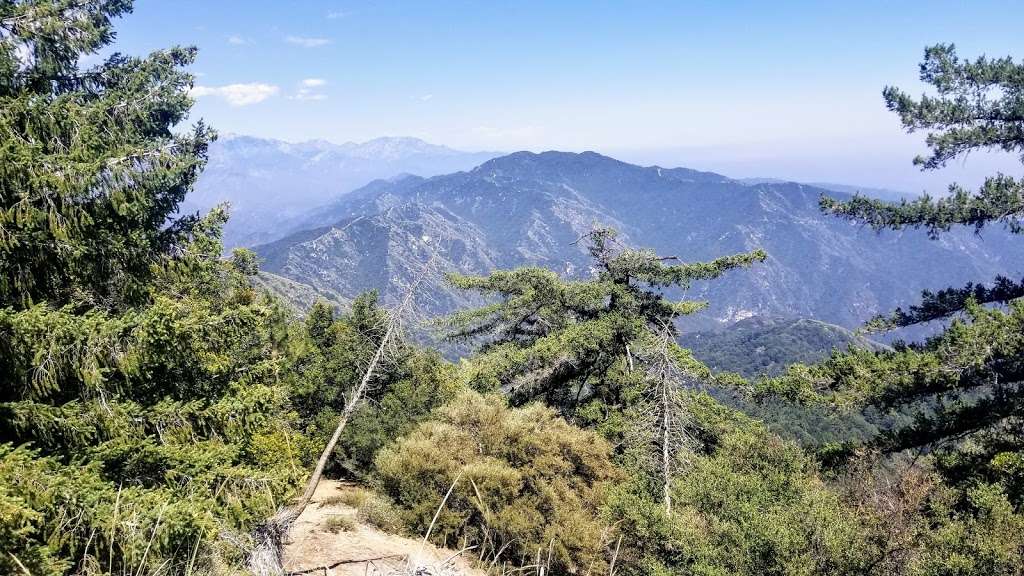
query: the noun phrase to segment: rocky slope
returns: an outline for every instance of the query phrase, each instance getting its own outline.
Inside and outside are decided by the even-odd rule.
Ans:
[[[208,164],[193,193],[189,195],[183,207],[183,212],[204,211],[221,202],[231,202],[232,217],[225,229],[225,245],[230,247],[274,240],[294,229],[288,223],[308,210],[375,180],[410,173],[429,176],[467,169],[497,155],[485,152],[464,152],[432,144],[413,138],[380,138],[362,143],[335,144],[324,141],[293,143],[247,136],[225,135],[211,145]]]
[[[370,288],[381,288],[386,301],[395,298],[405,284],[426,273],[427,278],[420,309],[438,315],[471,303],[471,299],[446,287],[442,277],[445,271],[479,272],[523,265],[545,266],[570,276],[588,273],[586,254],[575,241],[594,224],[614,226],[623,232],[625,241],[691,262],[758,248],[768,251],[769,261],[750,270],[735,272],[719,281],[692,286],[686,297],[710,299],[713,304],[695,327],[707,328],[756,315],[808,317],[849,327],[893,306],[914,302],[920,290],[994,277],[997,273],[1022,276],[1024,257],[1004,231],[988,229],[983,238],[962,230],[932,241],[918,231],[879,234],[822,214],[817,208],[820,194],[843,195],[796,183],[742,183],[714,173],[631,165],[594,153],[522,153],[495,158],[469,171],[424,179],[411,177],[379,181],[301,217],[295,226],[312,228],[257,248],[267,270],[347,298]],[[425,264],[433,252],[438,255],[428,270]]]

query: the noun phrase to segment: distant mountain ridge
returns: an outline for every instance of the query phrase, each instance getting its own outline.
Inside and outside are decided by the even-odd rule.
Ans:
[[[381,289],[386,301],[396,298],[397,288],[424,274],[427,278],[419,307],[435,315],[473,303],[471,296],[449,289],[442,277],[444,271],[479,272],[525,265],[545,266],[568,276],[588,274],[588,258],[576,240],[596,223],[618,227],[625,242],[693,262],[763,247],[770,260],[749,270],[733,272],[719,282],[695,284],[685,296],[710,299],[711,307],[694,326],[708,328],[758,315],[813,318],[851,328],[877,313],[915,301],[921,289],[963,284],[972,279],[1024,275],[1024,257],[1007,242],[1007,234],[999,230],[987,231],[984,239],[962,230],[933,241],[916,231],[878,234],[819,212],[819,196],[843,194],[796,183],[745,184],[721,175],[682,168],[639,167],[594,153],[522,152],[492,159],[471,170],[427,178],[410,177],[374,182],[311,214],[314,227],[257,248],[267,270],[345,298],[371,288]],[[422,265],[434,250],[438,255],[433,270]]]
[[[857,194],[888,201],[898,201],[905,198],[910,200],[918,195],[884,188],[871,187],[823,182],[798,182],[830,191],[850,195]],[[744,178],[736,180],[746,185],[775,184],[784,184],[796,181],[776,178]]]
[[[378,179],[392,178],[401,174],[437,175],[471,168],[497,155],[491,152],[465,152],[408,137],[383,137],[360,143],[350,142],[339,144],[318,140],[295,143],[240,135],[224,135],[211,145],[208,164],[193,192],[187,198],[182,208],[183,212],[204,211],[224,201],[232,204],[232,217],[225,229],[225,244],[229,247],[271,241],[291,231],[287,222],[318,206]]]

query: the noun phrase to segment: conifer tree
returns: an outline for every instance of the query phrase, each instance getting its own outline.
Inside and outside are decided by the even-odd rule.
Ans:
[[[331,305],[323,301],[316,301],[308,312],[306,318],[306,325],[309,336],[320,349],[327,349],[332,345],[332,340],[330,331],[335,321],[334,314],[334,310]]]
[[[500,299],[497,303],[456,314],[449,319],[450,339],[482,341],[481,354],[474,363],[472,378],[477,388],[504,388],[514,405],[540,398],[567,415],[580,418],[580,409],[589,404],[606,408],[623,407],[634,367],[635,349],[661,328],[676,334],[675,320],[705,308],[705,302],[687,301],[672,302],[662,293],[665,288],[687,288],[692,281],[715,279],[730,270],[751,265],[767,257],[762,250],[726,257],[705,263],[666,263],[676,257],[660,257],[652,251],[626,248],[618,242],[615,230],[597,227],[584,236],[596,271],[595,278],[584,280],[564,280],[550,270],[528,267],[481,276],[449,275],[449,281],[457,287]],[[711,373],[685,350],[678,348],[677,361],[685,368],[705,377]]]
[[[927,170],[940,169],[950,161],[974,151],[996,150],[1024,155],[1024,65],[1008,57],[993,60],[983,56],[973,61],[960,60],[953,45],[939,45],[927,48],[920,69],[920,79],[935,89],[935,95],[923,95],[917,99],[895,87],[885,87],[883,96],[889,110],[897,113],[907,132],[927,130],[926,144],[930,149],[930,155],[915,157],[914,163]],[[933,237],[958,225],[973,226],[977,231],[989,223],[1000,222],[1016,233],[1022,232],[1020,219],[1024,214],[1024,182],[1002,173],[988,178],[978,191],[973,193],[955,183],[950,186],[948,196],[936,200],[926,195],[916,200],[894,204],[858,196],[848,202],[839,202],[829,198],[822,198],[822,205],[827,211],[868,224],[877,229],[925,228]]]
[[[1000,276],[990,286],[976,284],[924,292],[921,303],[872,320],[867,327],[880,330],[912,326],[933,321],[949,321],[946,330],[922,344],[907,345],[883,352],[856,350],[836,355],[819,366],[795,366],[781,378],[766,381],[761,388],[808,399],[829,395],[841,402],[915,413],[912,424],[884,431],[873,442],[886,450],[931,449],[937,454],[937,463],[950,479],[965,486],[991,482],[1005,491],[1018,510],[1024,503],[1024,300],[1024,284]],[[999,150],[1024,155],[1024,65],[1009,58],[961,60],[952,45],[938,45],[926,49],[919,77],[936,91],[916,99],[894,87],[885,88],[884,97],[890,110],[898,113],[907,131],[927,130],[930,155],[916,158],[915,163],[930,171],[975,150]],[[946,197],[935,199],[929,197],[893,204],[857,196],[845,202],[823,197],[822,206],[828,212],[873,226],[876,230],[923,228],[934,238],[958,225],[979,229],[1000,222],[1013,233],[1023,232],[1020,219],[1024,213],[1024,182],[999,173],[989,179],[974,193],[954,184]]]
[[[664,288],[687,288],[692,281],[714,279],[729,271],[766,259],[762,250],[717,259],[706,263],[671,263],[676,257],[660,257],[652,251],[627,248],[619,243],[615,230],[598,227],[583,237],[594,262],[595,277],[585,280],[563,280],[553,272],[538,267],[496,272],[484,277],[449,276],[453,285],[499,299],[498,303],[454,315],[450,320],[453,339],[483,338],[482,353],[469,364],[470,383],[480,389],[499,388],[507,392],[513,405],[540,399],[582,425],[595,426],[631,451],[630,458],[647,473],[666,509],[671,510],[670,485],[682,451],[687,447],[687,387],[718,378],[676,342],[678,318],[704,309],[705,302],[668,300]]]
[[[0,2],[0,265],[0,305],[22,308],[44,300],[56,305],[74,301],[87,305],[113,308],[140,301],[146,294],[146,281],[159,258],[181,248],[195,218],[174,218],[178,206],[202,169],[211,132],[201,123],[187,131],[171,132],[186,116],[192,102],[188,93],[193,78],[183,70],[197,55],[194,48],[170,48],[142,58],[116,54],[87,70],[79,67],[80,57],[91,55],[114,39],[110,20],[131,10],[130,0],[19,0]]]
[[[198,574],[240,561],[250,525],[272,512],[302,474],[305,451],[293,429],[288,394],[300,376],[291,368],[305,341],[296,338],[283,309],[251,286],[256,260],[245,251],[223,261],[220,231],[227,213],[219,208],[203,218],[173,217],[204,163],[209,130],[171,131],[189,112],[191,77],[182,69],[195,57],[194,49],[172,48],[142,58],[114,55],[88,70],[79,69],[79,61],[113,40],[111,20],[131,9],[125,0],[0,0],[0,574]]]

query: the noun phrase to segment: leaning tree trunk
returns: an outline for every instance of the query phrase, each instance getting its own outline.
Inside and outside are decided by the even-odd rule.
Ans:
[[[309,504],[322,477],[325,467],[337,444],[350,418],[360,404],[379,364],[384,357],[388,347],[396,334],[401,317],[411,304],[416,290],[426,275],[424,272],[408,288],[399,307],[389,315],[385,332],[359,384],[349,397],[331,437],[321,454],[302,495],[295,504],[280,509],[277,514],[260,524],[254,531],[256,542],[248,558],[248,566],[251,572],[257,576],[278,576],[283,574],[281,551],[283,543],[292,523],[297,519]],[[431,257],[427,264],[428,269],[435,258]]]

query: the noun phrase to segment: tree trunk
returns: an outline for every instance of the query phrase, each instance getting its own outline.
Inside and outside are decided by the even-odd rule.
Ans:
[[[390,321],[388,328],[357,388],[352,393],[347,402],[337,425],[330,439],[322,452],[318,461],[307,483],[306,489],[298,502],[287,509],[286,514],[280,517],[286,524],[290,524],[302,513],[311,500],[322,477],[325,466],[334,450],[347,423],[359,403],[362,399],[368,386],[392,336],[395,323]]]
[[[324,469],[340,438],[351,416],[359,405],[379,364],[384,357],[388,346],[394,337],[401,317],[411,303],[416,290],[427,274],[425,270],[410,286],[406,292],[400,305],[389,317],[386,331],[360,382],[347,401],[336,427],[308,481],[302,496],[294,505],[283,508],[273,517],[261,524],[254,532],[256,543],[248,558],[249,570],[258,576],[276,576],[283,573],[281,562],[281,547],[291,525],[301,514],[310,502],[323,475]],[[427,263],[428,270],[435,259],[433,255]]]
[[[663,477],[664,483],[663,490],[664,502],[666,514],[671,515],[671,497],[670,493],[671,487],[671,465],[670,436],[671,430],[670,426],[671,408],[669,400],[669,396],[668,383],[663,381],[662,385],[663,407],[663,440],[662,455]]]

